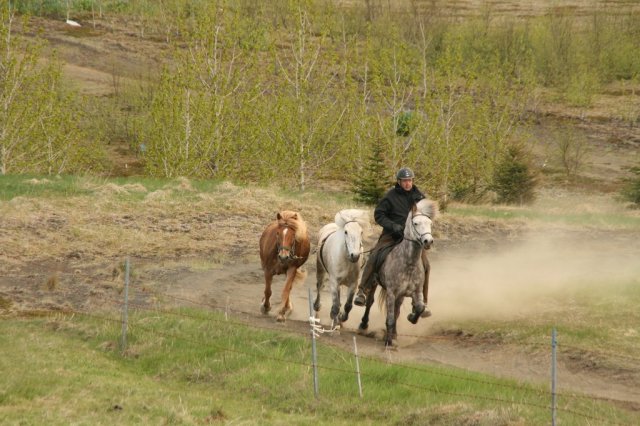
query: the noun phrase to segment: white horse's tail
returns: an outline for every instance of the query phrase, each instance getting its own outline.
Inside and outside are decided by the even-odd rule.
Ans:
[[[296,274],[292,285],[294,286],[305,281],[307,277],[308,273],[306,269],[300,268],[296,269]]]

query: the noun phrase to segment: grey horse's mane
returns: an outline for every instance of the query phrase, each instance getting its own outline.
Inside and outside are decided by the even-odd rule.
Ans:
[[[433,220],[437,215],[439,213],[437,204],[433,201],[425,198],[419,201],[416,205],[416,211],[427,216]]]

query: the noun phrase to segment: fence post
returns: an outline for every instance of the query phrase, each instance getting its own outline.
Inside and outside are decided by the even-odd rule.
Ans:
[[[129,257],[127,257],[125,261],[125,272],[124,295],[124,301],[122,315],[122,325],[121,348],[121,352],[124,353],[126,349],[127,342],[127,338],[128,318],[128,301],[129,279]]]
[[[551,422],[552,426],[556,426],[556,381],[557,377],[556,368],[556,352],[557,342],[556,337],[557,337],[555,328],[553,328],[552,333],[552,339],[551,343],[552,349],[552,354],[551,377],[552,381],[551,386],[551,413],[552,417]]]
[[[359,361],[357,349],[356,336],[353,336],[354,350],[356,365],[356,372],[360,398],[364,397],[363,396],[360,371]]]
[[[308,295],[310,314],[310,320],[312,343],[312,362],[314,382],[314,393],[316,398],[320,397],[319,396],[318,373],[317,368],[317,358],[316,341],[315,322],[314,324],[315,317],[313,309],[311,289],[312,288],[308,287]]]

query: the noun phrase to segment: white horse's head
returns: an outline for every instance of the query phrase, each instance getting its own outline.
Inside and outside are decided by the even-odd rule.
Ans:
[[[413,207],[407,218],[407,221],[405,225],[404,236],[405,239],[416,242],[426,249],[429,249],[433,243],[432,228],[432,220],[434,219],[438,212],[437,206],[434,201],[426,199],[422,199]]]
[[[363,231],[369,222],[368,212],[363,210],[353,209],[346,209],[337,213],[335,217],[335,222],[344,234],[344,238],[349,260],[352,262],[356,262],[359,260],[362,250]]]

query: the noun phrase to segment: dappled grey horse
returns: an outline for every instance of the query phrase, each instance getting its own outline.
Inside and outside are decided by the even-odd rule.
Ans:
[[[377,274],[377,279],[367,297],[365,311],[359,329],[365,331],[368,327],[370,309],[374,301],[374,294],[378,283],[382,288],[380,294],[383,305],[386,309],[386,329],[385,346],[391,346],[397,335],[396,326],[401,306],[405,297],[411,297],[413,309],[407,318],[413,325],[417,322],[425,308],[423,300],[423,288],[425,273],[425,268],[421,259],[422,250],[427,249],[433,244],[432,227],[432,221],[437,213],[437,206],[433,200],[422,199],[412,209],[407,218],[402,241],[393,247],[385,259]]]

